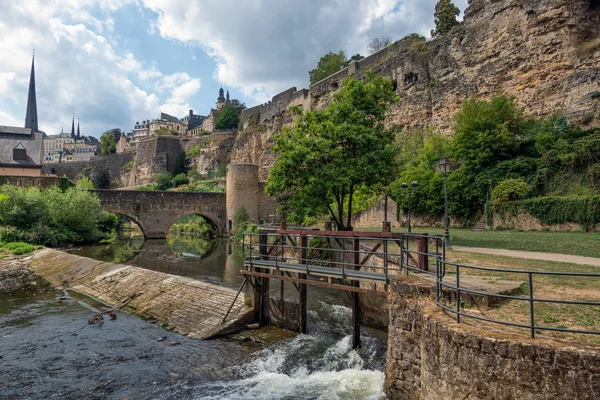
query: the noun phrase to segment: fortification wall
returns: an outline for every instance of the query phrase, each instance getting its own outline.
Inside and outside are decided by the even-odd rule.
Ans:
[[[401,278],[392,283],[389,307],[389,330],[385,390],[390,399],[413,399],[436,400],[472,398],[502,400],[514,399],[533,400],[558,399],[595,399],[600,397],[600,348],[579,346],[572,342],[564,342],[543,339],[529,340],[494,329],[483,329],[465,324],[457,324],[432,303],[431,296],[436,289],[420,283],[413,278]]]
[[[133,160],[133,153],[120,153],[104,156],[95,156],[89,161],[62,163],[57,163],[47,164],[48,168],[59,177],[66,177],[72,181],[75,182],[81,178],[86,171],[90,171],[94,169],[99,170],[103,169],[108,170],[113,181],[117,181],[120,179],[122,167]]]
[[[255,165],[239,164],[237,165],[231,165],[227,166],[226,195],[227,220],[232,222],[235,212],[242,207],[247,211],[250,220],[259,221],[259,201],[258,167]]]
[[[60,187],[61,185],[62,178],[51,176],[2,176],[0,179],[0,185],[7,184],[16,186],[21,187],[32,187],[43,188]]]

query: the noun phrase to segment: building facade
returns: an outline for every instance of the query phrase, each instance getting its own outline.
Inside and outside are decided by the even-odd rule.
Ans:
[[[81,135],[80,130],[80,125],[78,120],[77,130],[75,134],[74,115],[70,134],[62,130],[60,134],[47,136],[44,139],[44,161],[50,163],[56,163],[78,161],[89,161],[91,157],[97,154],[99,150],[99,140],[92,136]]]

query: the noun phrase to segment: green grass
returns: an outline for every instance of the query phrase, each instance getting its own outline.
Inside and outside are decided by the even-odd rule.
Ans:
[[[33,252],[36,248],[36,246],[27,243],[21,242],[11,242],[2,245],[1,251],[10,251],[12,254],[17,255],[27,254]]]
[[[600,233],[566,232],[534,232],[512,231],[496,231],[474,232],[469,229],[450,229],[451,245],[514,250],[541,252],[567,254],[600,258]],[[435,228],[414,228],[413,233],[427,233],[437,235],[443,235],[443,229]],[[356,229],[363,231],[377,231],[381,228]],[[394,228],[394,232],[404,232],[407,230]]]

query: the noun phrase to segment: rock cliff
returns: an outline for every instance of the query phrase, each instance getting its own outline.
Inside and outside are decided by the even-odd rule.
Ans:
[[[231,163],[251,163],[259,165],[261,178],[265,178],[276,157],[268,150],[274,133],[294,121],[287,109],[292,105],[302,105],[305,109],[325,107],[346,77],[364,78],[366,70],[388,77],[393,80],[401,100],[390,111],[388,123],[404,125],[406,132],[431,126],[444,133],[451,134],[454,116],[464,100],[472,96],[487,98],[502,94],[512,96],[529,116],[542,117],[560,113],[580,124],[600,126],[600,0],[471,0],[462,24],[446,36],[426,43],[409,37],[394,43],[386,48],[311,86],[309,90],[292,88],[274,97],[271,102],[245,110],[242,116],[242,129],[232,149]]]

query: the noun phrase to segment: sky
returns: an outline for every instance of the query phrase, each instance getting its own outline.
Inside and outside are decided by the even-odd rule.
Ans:
[[[131,131],[135,122],[158,117],[161,111],[183,118],[191,108],[197,114],[206,115],[214,105],[221,85],[249,107],[270,100],[272,96],[291,87],[308,87],[308,71],[315,67],[320,57],[330,51],[344,50],[348,57],[356,53],[367,55],[367,45],[375,37],[387,36],[395,40],[416,31],[428,37],[433,25],[435,0],[51,0],[0,0],[0,125],[23,126],[32,54],[35,60],[39,128],[49,134],[59,133],[63,126],[68,132],[73,117],[80,121],[82,134],[99,137],[104,131],[114,128]],[[464,12],[468,0],[454,0],[455,4]]]

